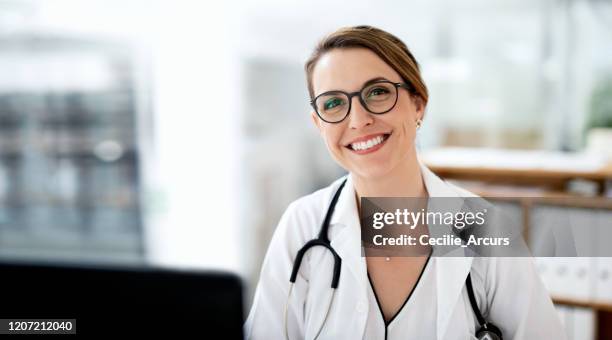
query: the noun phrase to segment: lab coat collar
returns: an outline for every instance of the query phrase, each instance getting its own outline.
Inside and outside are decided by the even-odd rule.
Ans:
[[[347,182],[341,193],[330,222],[330,234],[331,244],[342,259],[342,268],[341,275],[354,275],[363,299],[367,297],[367,265],[365,259],[362,255],[360,221],[359,219],[353,182],[351,174],[346,176]],[[451,317],[461,294],[465,280],[470,270],[472,261],[472,257],[463,257],[463,253],[457,253],[457,257],[435,257],[436,274],[438,294],[437,299],[437,339],[441,340],[445,338]],[[420,168],[424,183],[430,197],[462,197],[458,189],[443,181],[423,164],[419,161]],[[343,178],[335,182],[333,186],[335,193]]]

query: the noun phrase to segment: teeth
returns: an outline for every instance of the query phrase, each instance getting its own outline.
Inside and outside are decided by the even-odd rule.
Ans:
[[[366,141],[354,143],[351,144],[351,147],[355,150],[366,150],[381,143],[384,139],[383,136],[378,136],[376,137]]]

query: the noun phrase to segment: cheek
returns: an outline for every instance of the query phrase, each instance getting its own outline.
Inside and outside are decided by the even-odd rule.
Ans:
[[[404,131],[406,135],[407,136],[413,139],[416,135],[416,119],[411,115],[405,119],[402,124]]]
[[[410,133],[409,128],[406,123],[405,121],[403,125],[402,123],[402,130],[404,131],[402,131],[405,136],[410,136]]]
[[[402,134],[407,137],[413,139],[416,131],[416,109],[408,99],[407,99],[403,101],[402,100],[401,105],[398,105],[398,117],[396,121],[396,126],[401,126]]]
[[[323,134],[325,142],[328,149],[332,151],[337,150],[340,146],[341,132],[336,130],[337,129],[326,129]]]

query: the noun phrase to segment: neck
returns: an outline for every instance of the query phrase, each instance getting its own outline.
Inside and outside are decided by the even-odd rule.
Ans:
[[[412,153],[407,159],[391,171],[383,176],[373,178],[369,177],[365,178],[353,173],[353,180],[357,201],[359,206],[361,197],[427,197],[427,192],[423,180],[419,164],[416,157],[416,153]]]

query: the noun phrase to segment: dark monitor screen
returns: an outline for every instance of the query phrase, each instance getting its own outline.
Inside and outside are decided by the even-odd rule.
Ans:
[[[0,319],[76,319],[76,335],[86,335],[159,334],[189,334],[196,338],[215,338],[220,335],[224,339],[243,339],[243,306],[241,281],[236,275],[221,272],[173,270],[157,268],[137,268],[64,265],[48,265],[0,262]]]

